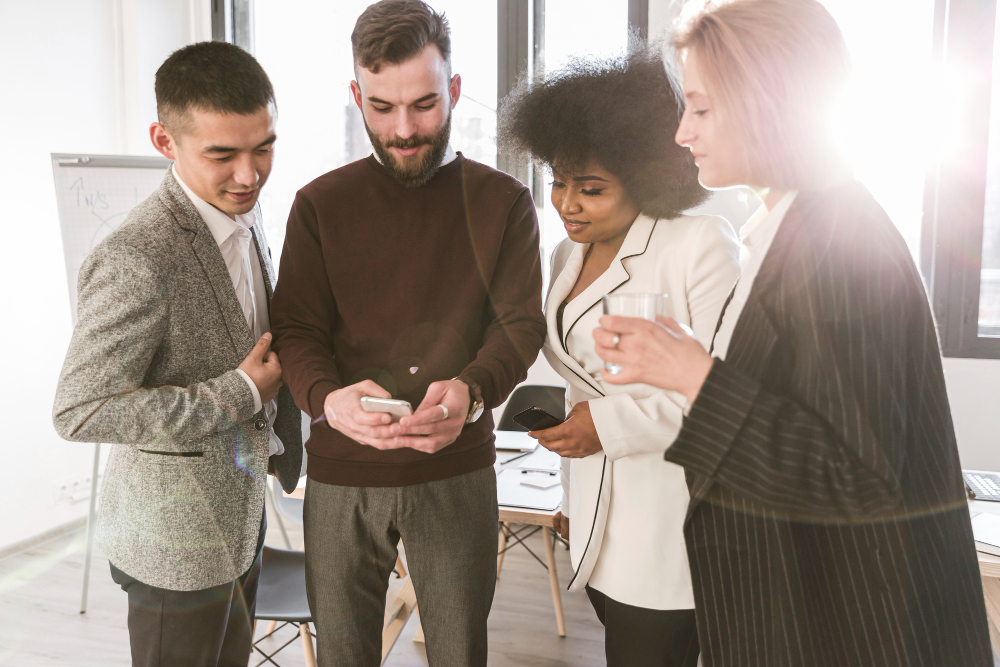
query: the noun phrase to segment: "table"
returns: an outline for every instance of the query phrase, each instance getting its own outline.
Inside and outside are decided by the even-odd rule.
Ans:
[[[1000,651],[1000,557],[995,556],[981,552],[977,552],[980,571],[982,579],[991,642],[995,651]],[[1000,503],[991,501],[971,500],[969,503],[970,513],[973,517],[982,513],[990,513],[1000,515]]]

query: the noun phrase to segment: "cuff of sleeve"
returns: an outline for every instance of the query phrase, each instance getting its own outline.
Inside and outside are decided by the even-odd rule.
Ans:
[[[252,418],[255,413],[253,394],[242,374],[233,369],[222,376],[221,394],[219,398],[220,404],[226,406],[226,414],[232,421],[234,425]]]
[[[315,419],[324,413],[324,406],[326,397],[332,392],[341,388],[339,384],[328,380],[319,380],[311,388],[308,395],[308,400],[311,418]]]
[[[664,459],[708,476],[713,477],[745,423],[761,389],[759,383],[749,378],[722,360],[716,359],[697,398],[690,406],[690,411],[674,444],[666,451]]]
[[[464,377],[473,381],[479,386],[485,409],[490,410],[498,406],[500,402],[496,400],[492,377],[490,373],[481,367],[475,366],[468,366],[458,376],[460,379]]]
[[[236,371],[247,383],[253,396],[254,404],[254,414],[260,411],[263,406],[262,400],[260,396],[259,391],[255,384],[247,373],[241,369],[237,368]]]
[[[645,410],[640,407],[632,396],[626,393],[617,393],[588,401],[594,426],[607,458],[612,461],[631,455],[663,451],[672,444],[677,435],[682,419],[676,400],[667,394],[648,397]]]

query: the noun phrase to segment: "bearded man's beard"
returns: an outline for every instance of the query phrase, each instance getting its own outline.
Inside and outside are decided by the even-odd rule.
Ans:
[[[436,133],[429,135],[415,135],[406,139],[394,138],[384,142],[376,135],[365,120],[365,127],[372,145],[382,164],[392,177],[406,187],[415,188],[426,184],[436,173],[441,164],[449,143],[452,117],[450,112],[444,125]],[[402,156],[389,149],[394,148],[408,149],[415,148],[428,144],[430,149],[412,156]]]

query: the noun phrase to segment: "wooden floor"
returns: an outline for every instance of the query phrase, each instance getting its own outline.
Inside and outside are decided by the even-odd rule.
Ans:
[[[23,667],[109,667],[130,665],[130,658],[126,620],[126,596],[110,579],[107,559],[97,552],[92,567],[89,608],[85,615],[79,615],[85,537],[81,531],[0,561],[0,665]],[[542,667],[603,665],[603,630],[584,594],[563,592],[568,637],[558,638],[547,575],[543,567],[522,548],[514,548],[507,553],[490,617],[490,665],[498,667],[519,666]],[[416,623],[412,617],[385,664],[394,667],[422,667],[428,664],[422,646],[412,641]],[[294,642],[275,658],[282,667],[304,666],[300,642]],[[565,587],[571,573],[568,552],[559,547],[557,554],[560,579]],[[285,547],[276,522],[269,513],[268,544]],[[301,545],[301,529],[286,522],[293,546]],[[544,554],[540,533],[527,540],[537,554]],[[280,632],[271,641],[275,647],[293,635]],[[388,595],[393,596],[398,584],[393,577]],[[256,665],[260,659],[256,656],[249,664]],[[264,634],[261,622],[257,633]]]

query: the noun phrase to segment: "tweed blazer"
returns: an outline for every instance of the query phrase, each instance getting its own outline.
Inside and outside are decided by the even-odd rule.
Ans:
[[[986,666],[993,665],[980,577],[935,327],[923,284],[905,243],[881,207],[862,185],[852,182],[821,192],[800,192],[778,230],[733,333],[725,362],[717,359],[666,459],[685,467],[691,495],[685,529],[702,653],[706,667]]]
[[[255,413],[251,390],[236,368],[255,344],[220,251],[208,228],[169,171],[157,191],[131,211],[122,225],[91,252],[80,269],[78,319],[60,377],[53,412],[55,428],[64,439],[113,444],[102,487],[97,541],[116,567],[148,585],[174,590],[198,590],[222,584],[241,576],[253,561],[263,511],[268,460],[268,425],[264,409]],[[286,388],[281,388],[274,428],[286,451],[272,458],[276,474],[287,491],[297,484],[302,460],[301,414]],[[252,230],[269,302],[275,278],[262,227],[258,222]]]

